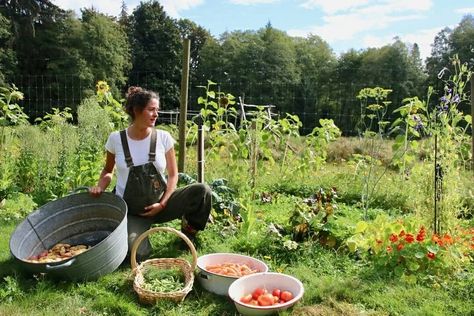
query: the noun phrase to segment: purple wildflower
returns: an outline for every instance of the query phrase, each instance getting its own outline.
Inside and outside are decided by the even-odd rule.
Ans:
[[[415,127],[413,128],[417,131],[419,131],[423,130],[424,126],[422,121],[420,117],[417,115],[413,115],[413,118],[416,123]]]
[[[458,94],[456,94],[451,101],[453,103],[459,104],[458,103],[460,102],[460,98]]]
[[[444,112],[448,112],[449,108],[448,104],[444,103],[443,105],[443,103],[441,104],[436,106],[437,111],[440,113]]]

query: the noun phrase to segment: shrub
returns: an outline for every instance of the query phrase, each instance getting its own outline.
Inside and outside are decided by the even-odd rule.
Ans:
[[[10,195],[5,199],[0,202],[0,222],[5,222],[16,221],[25,218],[31,211],[35,209],[37,205],[29,195],[21,193],[15,193]]]
[[[362,251],[363,256],[375,266],[380,273],[406,278],[415,282],[417,274],[421,274],[442,277],[448,276],[461,270],[465,263],[473,260],[474,250],[474,228],[459,228],[451,233],[446,233],[439,235],[428,232],[424,226],[418,224],[416,220],[410,219],[391,220],[387,215],[380,215],[372,222],[366,222],[362,221],[357,224],[355,234],[346,242],[351,252]]]

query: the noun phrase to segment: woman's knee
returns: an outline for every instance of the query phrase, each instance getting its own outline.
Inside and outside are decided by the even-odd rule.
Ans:
[[[189,186],[189,188],[192,192],[193,195],[205,197],[209,196],[210,197],[212,193],[212,191],[210,187],[206,184],[200,183],[194,183]]]

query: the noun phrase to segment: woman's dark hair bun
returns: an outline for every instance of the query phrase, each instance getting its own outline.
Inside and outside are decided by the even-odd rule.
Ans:
[[[130,86],[127,91],[126,96],[125,111],[131,116],[132,120],[135,118],[135,111],[142,112],[150,101],[151,99],[155,99],[159,101],[159,95],[152,91],[136,86]]]
[[[139,93],[143,91],[144,90],[140,87],[134,86],[130,86],[128,89],[127,93],[127,97],[129,97],[137,93]]]

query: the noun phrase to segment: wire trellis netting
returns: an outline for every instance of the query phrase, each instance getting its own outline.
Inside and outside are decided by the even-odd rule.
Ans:
[[[319,119],[332,119],[341,130],[344,135],[357,135],[355,126],[360,117],[360,104],[356,97],[357,93],[365,86],[352,83],[334,84],[327,84],[319,86],[308,87],[308,85],[282,83],[280,84],[251,84],[244,82],[233,82],[229,81],[215,85],[215,91],[220,91],[234,95],[237,102],[241,96],[247,104],[262,105],[275,105],[273,110],[277,117],[284,117],[287,113],[298,116],[302,123],[301,133],[306,134],[311,132],[314,127],[318,126]],[[77,75],[33,75],[17,76],[12,80],[19,90],[23,92],[25,97],[20,104],[33,122],[35,118],[43,116],[54,108],[62,109],[66,107],[72,108],[73,114],[82,100],[95,93],[95,83],[84,80]],[[158,90],[162,99],[162,111],[159,122],[170,124],[178,124],[179,106],[179,95],[171,97]],[[197,101],[199,97],[204,95],[204,90],[198,87],[207,83],[194,80],[189,83],[188,108],[188,116],[192,117],[201,109]],[[155,81],[160,79],[160,74],[155,72],[130,73],[128,85],[135,85],[150,89],[156,86]],[[115,92],[115,99],[123,99],[126,87],[119,87]],[[402,97],[394,91],[391,97],[392,104],[400,104]],[[239,104],[235,103],[235,107],[239,112]]]

